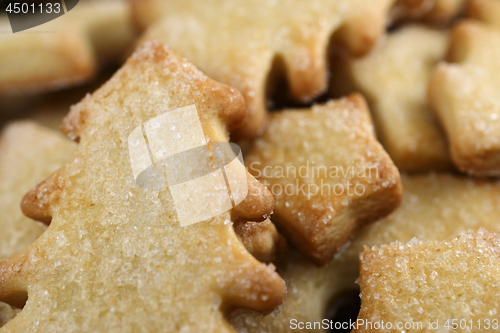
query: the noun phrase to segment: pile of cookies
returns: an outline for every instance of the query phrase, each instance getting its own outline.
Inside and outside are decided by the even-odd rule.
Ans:
[[[0,209],[0,332],[238,332],[242,333],[321,332],[467,332],[500,331],[500,160],[500,0],[206,0],[84,0],[55,20],[22,32],[0,34]],[[9,19],[0,14],[0,30],[9,28]],[[197,177],[210,180],[207,186],[195,186]],[[240,147],[242,155],[227,147]],[[245,168],[237,168],[241,155]]]

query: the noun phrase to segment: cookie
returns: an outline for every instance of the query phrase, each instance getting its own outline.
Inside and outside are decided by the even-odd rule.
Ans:
[[[253,222],[237,221],[234,225],[236,232],[246,249],[257,259],[262,262],[275,262],[279,259],[286,253],[287,249],[286,239],[278,232],[274,224],[268,219],[262,222]]]
[[[448,59],[451,63],[442,63],[433,71],[429,84],[429,96],[430,102],[446,133],[450,146],[452,159],[455,165],[461,170],[472,175],[485,176],[500,175],[500,118],[500,98],[498,92],[500,88],[500,66],[497,60],[500,56],[500,30],[477,21],[467,20],[461,22],[453,29]]]
[[[398,171],[375,137],[369,111],[362,96],[354,94],[348,97],[304,110],[286,110],[270,114],[268,127],[262,137],[255,140],[245,161],[250,172],[270,190],[275,199],[275,208],[272,220],[292,244],[318,264],[326,264],[334,255],[354,234],[362,226],[372,222],[390,213],[399,204],[402,190]]]
[[[500,213],[500,182],[474,179],[446,174],[431,174],[416,176],[407,176],[402,178],[403,187],[405,192],[401,205],[391,214],[385,218],[362,229],[353,242],[353,246],[347,250],[346,255],[353,251],[352,258],[366,246],[389,244],[395,241],[408,242],[414,237],[423,240],[441,241],[455,237],[461,230],[476,229],[483,227],[493,231],[500,231],[497,221],[497,217]]]
[[[267,96],[279,81],[286,78],[287,86],[292,98],[302,102],[309,102],[327,89],[327,52],[333,45],[340,46],[357,55],[365,54],[384,31],[387,14],[393,0],[315,1],[311,2],[293,1],[260,2],[252,1],[184,1],[138,0],[133,2],[135,19],[141,27],[150,26],[142,40],[156,40],[166,43],[196,65],[210,77],[241,90],[247,105],[247,113],[243,127],[238,129],[234,134],[237,138],[250,138],[263,131],[267,112]]]
[[[372,52],[363,58],[339,58],[333,67],[333,76],[332,92],[337,95],[347,90],[360,91],[367,98],[374,116],[378,137],[400,171],[412,173],[433,170],[441,170],[452,169],[446,139],[427,101],[427,84],[434,66],[444,58],[448,45],[448,32],[419,25],[408,25],[390,33],[384,41],[380,42]]]
[[[30,217],[51,222],[45,233],[23,252],[0,264],[0,300],[13,305],[23,305],[27,295],[28,300],[20,314],[2,328],[6,332],[32,331],[36,332],[80,330],[98,332],[162,331],[169,332],[233,332],[223,314],[236,306],[268,313],[281,304],[285,293],[285,286],[272,265],[261,264],[246,251],[231,226],[230,211],[209,220],[182,227],[172,197],[172,186],[165,189],[144,188],[137,185],[129,152],[139,142],[129,141],[130,134],[144,123],[163,115],[170,115],[180,108],[196,109],[205,138],[211,142],[225,142],[230,129],[239,124],[244,114],[244,102],[237,90],[213,81],[176,55],[166,46],[156,43],[149,43],[142,46],[107,83],[73,107],[63,125],[64,132],[79,143],[76,153],[64,166],[28,193],[23,199],[22,210]],[[267,206],[254,200],[254,212]],[[207,190],[206,199],[218,199]],[[238,216],[244,219],[246,210],[239,210]],[[178,139],[174,144],[186,144],[185,140]]]
[[[129,6],[126,1],[83,2],[69,12],[54,20],[26,31],[13,34],[0,34],[0,93],[15,93],[20,94],[47,91],[76,85],[86,81],[93,77],[102,63],[116,58],[132,41],[136,34],[130,19]],[[0,30],[10,31],[9,21],[5,19],[0,21]]]
[[[265,332],[282,333],[305,332],[329,332],[320,326],[307,328],[305,323],[317,322],[321,323],[324,318],[329,319],[328,312],[332,304],[350,292],[359,293],[358,287],[354,282],[356,278],[359,264],[357,260],[351,262],[334,260],[325,267],[319,267],[292,251],[287,254],[286,258],[278,263],[278,270],[282,275],[287,286],[287,295],[283,306],[280,311],[266,316],[244,310],[239,310],[232,313],[229,320],[240,333],[258,333]]]
[[[481,229],[476,232],[463,232],[456,238],[447,241],[421,242],[416,239],[406,244],[396,243],[366,250],[360,256],[360,279],[362,305],[354,332],[399,332],[402,328],[407,332],[429,332],[444,331],[471,332],[498,331],[498,323],[496,314],[500,305],[500,275],[498,268],[500,261],[498,250],[500,243],[500,234]]]
[[[0,235],[0,261],[4,260],[21,251],[38,238],[43,232],[45,228],[22,214],[20,206],[23,195],[38,181],[42,180],[59,167],[69,158],[75,149],[75,145],[60,134],[51,131],[29,121],[11,123],[4,129],[0,138],[0,208],[3,212],[0,218],[0,227],[3,231]],[[14,317],[18,313],[6,304],[0,302],[0,328]]]
[[[20,204],[24,194],[32,188],[37,181],[41,181],[62,166],[75,150],[75,144],[63,136],[29,121],[22,121],[8,125],[3,131],[0,141],[0,173],[1,177],[0,186],[0,206],[3,213],[0,218],[0,227],[3,231],[0,235],[0,261],[8,258],[21,251],[38,238],[45,229],[23,215],[20,208]]]
[[[278,267],[287,285],[287,296],[282,310],[277,315],[264,317],[245,311],[240,311],[234,314],[231,320],[239,332],[251,333],[270,332],[280,333],[305,332],[327,332],[322,328],[299,330],[300,323],[317,322],[330,318],[329,313],[332,306],[348,293],[359,293],[355,282],[359,275],[359,254],[366,247],[378,246],[398,241],[405,244],[415,237],[421,240],[434,241],[443,241],[454,237],[464,230],[472,229],[476,230],[482,227],[495,231],[500,231],[497,219],[500,214],[500,182],[473,179],[445,174],[431,174],[429,175],[407,176],[402,177],[404,192],[403,199],[399,207],[388,216],[361,229],[347,249],[325,267],[318,267],[308,261],[289,252],[284,261],[278,263]]]

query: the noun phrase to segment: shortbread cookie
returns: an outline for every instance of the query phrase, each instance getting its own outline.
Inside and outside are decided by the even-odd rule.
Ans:
[[[21,251],[34,241],[41,235],[45,228],[22,214],[20,206],[23,195],[39,181],[43,180],[68,160],[76,148],[75,144],[60,134],[48,130],[34,123],[26,121],[11,124],[4,129],[0,139],[0,209],[2,213],[0,217],[0,261],[4,260]],[[0,303],[0,328],[15,316],[17,312],[4,303]]]
[[[134,16],[142,27],[151,26],[142,40],[158,40],[168,44],[214,79],[234,87],[241,91],[247,103],[247,113],[244,126],[235,133],[238,137],[251,137],[263,130],[266,113],[266,94],[279,78],[286,78],[291,97],[303,102],[309,101],[323,92],[327,87],[327,52],[332,43],[346,47],[352,53],[358,55],[366,53],[385,28],[386,17],[393,0],[338,0],[290,1],[286,0],[272,1],[230,1],[212,0],[208,1],[186,0],[165,1],[159,0],[135,0]]]
[[[366,250],[360,256],[360,279],[362,305],[358,318],[358,324],[354,332],[401,332],[402,328],[407,332],[479,332],[498,331],[498,310],[500,306],[500,273],[498,269],[500,262],[500,234],[481,229],[476,232],[463,232],[456,238],[448,241],[430,242],[422,242],[414,240],[406,244],[396,243]],[[396,327],[397,323],[403,323],[403,327]],[[380,326],[383,321],[385,326]]]
[[[13,123],[5,128],[0,139],[0,205],[2,213],[0,217],[0,261],[8,258],[21,251],[34,241],[43,232],[45,228],[24,216],[21,211],[20,205],[22,197],[38,182],[47,177],[61,166],[70,158],[75,149],[76,145],[62,135],[28,121]]]
[[[328,311],[333,302],[347,292],[359,292],[358,287],[355,283],[359,265],[358,261],[333,260],[327,267],[319,267],[291,251],[284,260],[278,263],[278,269],[281,273],[287,285],[287,295],[282,309],[277,313],[265,316],[243,310],[238,310],[231,314],[230,320],[239,333],[253,333],[270,332],[274,333],[317,332],[327,333],[328,331],[321,328],[307,329],[304,323],[311,322],[319,322],[328,317]]]
[[[246,249],[258,260],[264,262],[274,262],[283,256],[287,249],[286,241],[284,237],[280,235],[275,226],[270,220],[267,220],[262,222],[241,222],[239,221],[234,224],[236,233],[237,233]]]
[[[100,62],[117,57],[133,40],[135,33],[130,19],[129,4],[125,1],[104,1],[86,2],[82,1],[77,7],[57,19],[26,31],[13,34],[5,33],[0,35],[0,93],[23,93],[37,91],[44,91],[78,84],[89,79],[96,73]],[[10,31],[9,21],[5,19],[0,21],[0,31]]]
[[[463,230],[471,229],[476,230],[481,227],[500,232],[498,221],[500,214],[500,182],[480,180],[442,174],[411,176],[402,178],[404,193],[401,205],[390,215],[360,230],[346,251],[325,267],[319,268],[307,261],[299,258],[290,253],[286,262],[278,265],[288,286],[288,292],[282,311],[277,315],[264,317],[245,312],[235,314],[232,321],[240,332],[251,333],[269,332],[278,333],[289,333],[301,331],[297,329],[292,330],[290,325],[293,318],[299,322],[317,322],[328,318],[328,311],[333,301],[347,292],[356,290],[357,286],[355,282],[359,275],[358,254],[367,246],[382,245],[397,241],[404,243],[408,242],[414,237],[423,240],[441,241],[455,237]],[[326,332],[322,329],[315,330],[301,330],[305,332]]]
[[[18,122],[7,126],[3,131],[0,141],[0,204],[3,213],[0,219],[0,225],[3,231],[0,236],[0,261],[8,258],[24,249],[38,237],[46,228],[23,216],[20,206],[22,197],[30,188],[34,186],[36,181],[41,181],[65,162],[75,150],[76,145],[61,134],[55,133],[31,122]],[[5,304],[0,303],[0,327],[16,316],[17,311]]]
[[[449,60],[453,63],[444,63],[439,65],[432,74],[429,85],[429,91],[430,101],[447,134],[453,161],[460,170],[475,175],[500,175],[500,62],[500,30],[476,21],[462,21],[453,30],[449,55]]]
[[[94,74],[95,66],[90,43],[86,39],[86,35],[79,30],[79,25],[69,26],[59,33],[31,33],[1,34],[0,39],[0,92],[4,93],[42,91],[75,85],[87,80]],[[0,30],[9,28],[7,20],[0,22]]]
[[[270,114],[268,127],[262,137],[256,139],[246,158],[246,163],[251,173],[270,189],[276,200],[273,220],[288,238],[291,243],[318,264],[326,264],[333,256],[354,234],[358,228],[390,213],[399,203],[402,191],[398,171],[387,154],[376,140],[368,109],[362,96],[355,94],[349,97],[315,106],[308,110],[287,110]]]
[[[362,229],[359,233],[346,253],[354,258],[365,246],[382,245],[397,241],[405,243],[416,237],[422,240],[433,240],[440,241],[452,238],[463,230],[476,229],[483,227],[493,231],[500,231],[500,225],[497,220],[500,215],[500,182],[473,179],[445,174],[432,174],[420,176],[403,177],[402,182],[405,193],[400,207],[387,217]]]
[[[98,90],[73,107],[63,126],[69,137],[80,142],[74,157],[55,173],[25,196],[22,207],[29,216],[51,222],[50,226],[36,242],[20,254],[0,264],[0,300],[21,306],[27,294],[28,300],[21,313],[2,329],[6,332],[65,332],[73,330],[99,332],[161,331],[166,332],[233,332],[224,318],[223,312],[235,307],[244,307],[263,312],[271,311],[283,302],[285,286],[273,267],[260,263],[245,250],[230,224],[230,212],[224,213],[212,219],[181,228],[171,193],[172,189],[146,189],[136,184],[128,149],[138,142],[127,140],[133,131],[152,119],[186,106],[196,110],[201,122],[201,130],[210,142],[226,142],[228,131],[239,123],[244,114],[244,100],[235,89],[214,82],[176,55],[164,45],[149,43],[140,48],[114,76]],[[211,191],[202,190],[207,199],[216,200]],[[257,211],[263,207],[256,199],[253,209]],[[239,210],[240,218],[244,218],[245,210]],[[182,140],[176,140],[175,144],[188,144]]]
[[[410,172],[449,169],[451,166],[446,139],[427,102],[427,84],[433,68],[445,55],[448,44],[448,34],[444,31],[418,25],[404,27],[392,33],[368,55],[360,59],[346,58],[339,59],[333,67],[333,91],[338,90],[342,93],[347,81],[352,88],[363,93],[367,98],[373,112],[378,135],[383,145],[400,171]]]

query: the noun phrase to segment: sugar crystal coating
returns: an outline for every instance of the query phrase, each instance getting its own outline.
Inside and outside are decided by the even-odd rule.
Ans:
[[[4,260],[23,250],[39,236],[45,229],[42,225],[24,216],[19,205],[23,196],[37,182],[42,180],[59,167],[69,158],[76,148],[75,144],[60,134],[49,130],[29,121],[24,121],[7,125],[0,138],[0,208],[2,212],[0,219],[0,260]],[[0,327],[12,319],[18,313],[6,304],[0,302]]]
[[[140,48],[114,76],[98,90],[73,107],[64,124],[65,133],[79,141],[78,150],[63,167],[25,196],[22,209],[31,216],[52,222],[45,233],[29,248],[0,265],[0,300],[22,306],[24,292],[28,293],[28,301],[19,315],[2,328],[6,332],[65,332],[74,330],[100,332],[232,332],[231,326],[224,320],[224,312],[233,307],[245,307],[264,312],[271,311],[281,304],[285,292],[283,282],[274,270],[274,266],[261,264],[246,251],[230,225],[230,214],[226,213],[216,218],[184,228],[179,226],[168,190],[148,190],[137,186],[134,180],[127,147],[130,132],[144,122],[168,111],[194,103],[197,107],[205,135],[211,141],[227,141],[227,130],[237,125],[244,112],[243,101],[237,91],[208,79],[193,66],[178,57],[164,45],[149,43]]]
[[[374,322],[397,323],[422,323],[421,327],[406,330],[410,332],[436,332],[428,323],[438,321],[439,331],[476,332],[488,331],[487,320],[493,321],[497,317],[500,306],[500,238],[498,233],[493,233],[482,228],[475,232],[462,231],[458,237],[448,241],[397,243],[375,247],[361,253],[360,279],[362,306],[358,319]],[[395,328],[374,330],[367,324],[357,328],[354,332],[394,332]],[[463,324],[452,329],[453,324],[449,322],[449,327],[445,326],[448,319],[456,319]],[[489,327],[495,331],[499,328]]]
[[[355,89],[365,95],[373,112],[377,132],[381,142],[401,172],[423,172],[431,170],[444,170],[452,168],[446,139],[427,101],[427,86],[429,78],[436,64],[444,58],[448,44],[448,35],[446,31],[427,27],[423,25],[408,25],[388,34],[387,38],[379,43],[370,54],[362,58],[342,58],[334,64],[332,90],[336,93],[342,93],[346,86],[346,81]]]
[[[282,230],[292,244],[319,264],[326,264],[353,235],[358,228],[388,214],[398,205],[401,195],[401,185],[398,171],[375,137],[372,123],[364,99],[359,95],[352,95],[345,98],[333,101],[304,110],[284,110],[270,115],[267,129],[263,136],[255,140],[245,160],[250,172],[264,184],[268,186],[276,201],[274,213],[272,219]]]
[[[264,129],[266,110],[266,93],[274,84],[277,76],[287,77],[291,93],[296,100],[308,101],[322,93],[327,87],[327,54],[333,35],[337,45],[341,44],[355,54],[359,55],[367,52],[383,32],[389,9],[394,0],[337,0],[333,1],[317,0],[307,2],[294,0],[263,1],[247,0],[228,1],[212,0],[208,1],[184,0],[167,1],[157,0],[136,0],[134,16],[142,26],[150,26],[143,39],[160,41],[169,45],[214,79],[234,87],[241,91],[247,103],[247,116],[243,127],[234,133],[241,137],[253,137]]]
[[[289,289],[283,308],[279,314],[264,317],[250,313],[239,313],[231,319],[240,332],[249,333],[271,332],[282,333],[291,333],[290,320],[295,319],[302,322],[319,321],[326,318],[329,307],[334,299],[346,291],[353,291],[357,289],[355,281],[359,276],[359,253],[363,251],[365,246],[382,245],[398,241],[402,243],[430,240],[441,241],[453,238],[463,230],[485,228],[500,232],[498,221],[500,214],[500,183],[496,181],[479,180],[443,174],[402,177],[402,183],[405,190],[401,204],[392,214],[362,229],[343,252],[325,267],[318,267],[308,261],[289,253],[285,261],[278,264]],[[436,276],[437,272],[431,272],[431,276]]]

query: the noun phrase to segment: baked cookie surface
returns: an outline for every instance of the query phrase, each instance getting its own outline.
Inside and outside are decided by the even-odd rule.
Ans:
[[[388,34],[386,39],[382,41],[367,55],[361,58],[338,58],[333,67],[333,79],[332,93],[338,94],[347,89],[359,91],[366,97],[373,113],[378,137],[400,171],[413,173],[434,170],[444,170],[452,168],[445,135],[441,129],[427,101],[427,85],[434,66],[444,58],[448,45],[448,33],[444,30],[433,29],[422,25],[408,25]]]
[[[459,169],[472,175],[487,176],[500,176],[500,117],[500,100],[498,92],[500,88],[500,65],[498,61],[500,54],[500,30],[492,25],[473,20],[465,20],[456,25],[452,32],[448,59],[450,63],[442,63],[434,70],[429,83],[429,98],[438,118],[443,126],[449,140],[452,159],[454,163]]]
[[[270,189],[275,198],[275,207],[272,219],[287,237],[291,243],[318,264],[326,264],[354,234],[358,228],[390,213],[399,203],[402,190],[398,171],[375,137],[369,113],[363,98],[359,95],[351,96],[321,105],[316,105],[306,110],[288,110],[272,113],[269,118],[269,124],[263,136],[255,140],[245,162],[252,174]]]
[[[406,243],[395,243],[366,250],[360,255],[360,280],[362,305],[358,318],[360,325],[352,332],[398,332],[404,329],[408,332],[446,332],[450,331],[463,332],[486,332],[499,330],[497,315],[500,304],[500,274],[499,270],[500,258],[499,250],[500,242],[500,234],[481,229],[476,232],[462,232],[458,237],[448,241],[432,242],[420,242],[416,240]],[[381,322],[385,322],[385,328],[381,327]],[[378,323],[378,330],[373,324]],[[396,327],[401,322],[404,326]]]
[[[54,20],[37,27],[13,34],[6,33],[0,34],[0,93],[11,93],[22,94],[38,92],[44,92],[77,85],[90,80],[95,75],[102,64],[110,60],[115,60],[132,42],[136,35],[131,19],[130,7],[126,1],[82,1],[77,7]],[[10,31],[9,19],[2,17],[0,21],[0,31]]]
[[[286,282],[288,289],[283,308],[277,315],[263,317],[253,313],[240,312],[231,319],[238,331],[244,333],[274,332],[278,333],[307,332],[326,332],[322,329],[292,329],[291,323],[320,322],[324,319],[330,319],[329,315],[332,305],[347,293],[359,293],[358,286],[355,282],[359,275],[359,254],[367,247],[380,246],[394,242],[406,243],[415,237],[423,241],[444,241],[454,237],[464,230],[476,230],[482,227],[499,232],[498,216],[500,215],[500,183],[496,181],[477,180],[445,174],[402,176],[402,182],[404,193],[400,206],[388,216],[361,229],[346,250],[324,267],[318,267],[312,263],[291,253],[287,254],[286,260],[278,263],[278,270]]]
[[[65,163],[75,150],[76,145],[62,135],[29,121],[23,121],[10,124],[3,131],[0,141],[0,210],[3,212],[0,217],[0,228],[2,232],[0,236],[0,261],[7,259],[25,248],[39,237],[45,229],[34,221],[24,216],[20,207],[21,201],[25,193],[35,186],[36,182],[43,180]]]
[[[65,332],[73,330],[100,332],[233,332],[223,313],[234,307],[242,307],[264,312],[273,310],[282,303],[285,292],[283,281],[276,273],[273,266],[260,263],[246,251],[232,228],[229,212],[209,220],[186,227],[180,226],[169,189],[157,190],[139,187],[135,181],[129,154],[128,139],[131,132],[146,121],[181,107],[195,104],[205,136],[211,141],[226,142],[228,130],[237,125],[244,112],[243,100],[236,90],[212,81],[163,45],[152,43],[141,47],[105,85],[73,107],[63,125],[66,135],[79,142],[77,151],[67,163],[25,196],[22,209],[28,216],[51,223],[49,227],[35,243],[19,254],[0,264],[0,300],[20,307],[28,299],[21,313],[1,329],[5,332]],[[255,203],[254,211],[269,207]],[[239,218],[245,218],[245,210],[239,210]]]
[[[306,103],[319,95],[327,89],[327,52],[333,44],[344,48],[357,55],[366,53],[384,30],[388,13],[393,0],[307,1],[285,0],[273,1],[227,1],[213,0],[201,2],[195,0],[185,1],[138,0],[133,2],[136,21],[143,27],[150,26],[143,39],[161,41],[172,47],[212,78],[236,88],[243,94],[247,105],[247,114],[244,125],[233,134],[241,138],[253,137],[263,131],[266,119],[268,90],[273,87],[277,78],[286,78],[289,92],[294,99]]]
[[[45,128],[30,121],[20,121],[8,125],[4,128],[0,137],[0,209],[2,213],[0,217],[0,262],[20,252],[37,239],[46,228],[23,215],[20,206],[22,198],[27,191],[32,188],[35,184],[48,176],[63,164],[69,158],[76,148],[75,144],[60,134]],[[18,311],[3,303],[0,303],[0,327],[15,317]]]

